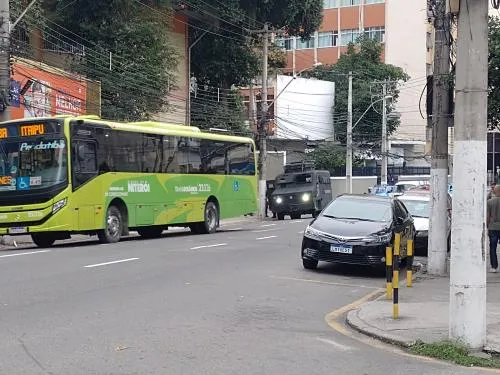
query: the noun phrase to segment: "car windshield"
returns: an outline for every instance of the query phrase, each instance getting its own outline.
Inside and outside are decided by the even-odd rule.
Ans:
[[[412,216],[417,217],[429,218],[430,212],[429,201],[425,200],[423,200],[404,198],[406,199],[400,199],[403,203]]]
[[[323,212],[323,216],[344,219],[355,219],[365,221],[388,222],[392,220],[392,206],[390,202],[372,200],[340,197],[332,202]]]
[[[37,137],[15,138],[7,138],[0,140],[0,192],[15,191],[27,191],[50,187],[67,181],[67,149],[65,139],[60,137],[42,136]]]

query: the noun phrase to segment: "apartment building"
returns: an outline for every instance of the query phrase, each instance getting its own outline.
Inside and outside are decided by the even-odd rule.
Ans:
[[[429,49],[427,37],[427,0],[324,0],[323,22],[319,30],[306,41],[293,37],[276,39],[276,43],[286,51],[287,59],[287,71],[296,74],[318,65],[334,64],[347,49],[347,45],[363,34],[383,43],[382,61],[401,67],[411,77],[410,81],[400,87],[400,92],[396,110],[401,122],[399,129],[390,137],[389,146],[392,155],[400,155],[389,162],[396,166],[402,166],[405,161],[405,165],[421,167],[428,166],[428,162],[424,157],[426,134],[425,108],[427,67]]]
[[[277,38],[276,42],[287,51],[288,70],[295,73],[319,64],[334,64],[347,48],[348,43],[355,41],[361,34],[365,34],[383,43],[385,42],[385,21],[386,7],[385,0],[324,0],[323,22],[320,28],[309,40],[305,41],[295,37],[285,38]]]

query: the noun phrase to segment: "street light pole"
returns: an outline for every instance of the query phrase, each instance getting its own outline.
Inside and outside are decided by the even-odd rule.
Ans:
[[[382,120],[382,136],[381,151],[382,155],[381,172],[381,184],[386,186],[388,182],[387,179],[388,158],[387,141],[387,109],[386,105],[387,89],[387,83],[383,83],[383,96],[382,101],[383,99]]]
[[[348,121],[347,134],[347,148],[346,171],[346,189],[348,193],[352,193],[352,167],[353,147],[352,134],[354,129],[360,122],[369,110],[377,103],[384,100],[384,105],[387,99],[392,99],[392,96],[388,95],[384,95],[384,97],[375,101],[371,103],[368,107],[352,127],[352,120]],[[347,183],[348,176],[350,176],[349,181],[351,182]]]
[[[353,130],[352,119],[352,100],[353,102],[352,93],[352,81],[353,77],[352,72],[349,72],[348,76],[349,82],[348,87],[348,106],[347,129],[347,145],[346,168],[346,191],[350,194],[352,194],[352,167],[353,159],[352,134]]]

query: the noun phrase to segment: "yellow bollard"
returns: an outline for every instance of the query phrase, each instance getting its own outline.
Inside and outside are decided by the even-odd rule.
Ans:
[[[412,287],[412,270],[413,262],[414,244],[413,240],[408,240],[407,245],[407,277],[406,275],[407,283],[407,287]]]
[[[398,233],[395,234],[394,247],[393,272],[392,289],[393,287],[393,318],[396,319],[399,317],[399,307],[398,302],[399,283],[400,251],[401,235]]]
[[[393,299],[392,298],[392,266],[393,262],[392,255],[392,247],[386,247],[386,296],[387,300]]]

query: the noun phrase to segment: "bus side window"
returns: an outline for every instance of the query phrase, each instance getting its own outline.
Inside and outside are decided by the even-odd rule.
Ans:
[[[73,146],[73,158],[72,158],[74,165],[74,182],[75,188],[83,184],[91,179],[97,175],[98,170],[97,165],[97,161],[96,146],[95,142],[85,141],[77,141]]]

